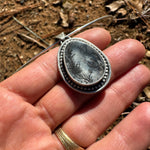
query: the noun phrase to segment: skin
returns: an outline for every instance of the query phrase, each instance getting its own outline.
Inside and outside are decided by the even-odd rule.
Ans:
[[[104,138],[97,142],[95,142],[96,138],[105,131],[120,114],[133,102],[140,92],[150,81],[150,71],[145,66],[137,64],[145,54],[145,48],[140,42],[131,39],[123,40],[108,48],[105,47],[110,43],[111,39],[110,34],[105,30],[100,28],[96,28],[85,31],[77,36],[86,39],[93,43],[101,49],[103,49],[110,62],[112,69],[112,74],[110,84],[101,92],[95,95],[88,95],[80,94],[70,89],[62,80],[58,72],[57,63],[57,57],[58,47],[43,55],[32,63],[6,80],[0,83],[0,150],[65,150],[55,135],[54,130],[61,124],[63,129],[68,135],[72,139],[78,144],[83,147],[85,147],[89,150],[97,150],[101,149],[106,150],[145,150],[150,144],[150,103],[143,103],[136,108],[122,121]]]

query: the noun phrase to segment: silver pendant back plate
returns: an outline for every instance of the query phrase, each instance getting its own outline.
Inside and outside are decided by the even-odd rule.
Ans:
[[[58,56],[58,66],[61,76],[68,86],[77,91],[81,93],[90,94],[98,92],[102,90],[108,83],[110,79],[111,75],[111,67],[109,62],[107,58],[101,50],[93,44],[86,40],[79,38],[69,38],[62,42],[62,43],[59,49]]]

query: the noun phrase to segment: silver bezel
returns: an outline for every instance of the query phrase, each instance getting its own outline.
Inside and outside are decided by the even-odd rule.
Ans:
[[[58,65],[59,71],[63,79],[68,86],[77,91],[81,93],[91,94],[94,93],[98,92],[105,88],[109,81],[111,76],[111,67],[107,57],[104,54],[100,49],[90,42],[86,40],[79,38],[70,38],[68,39],[67,39],[63,42],[62,43],[59,49],[58,56]],[[94,50],[98,51],[99,54],[103,59],[105,66],[105,72],[103,76],[97,83],[89,85],[82,85],[77,83],[74,79],[70,78],[70,76],[67,71],[64,62],[64,52],[67,45],[73,41],[81,41],[93,48]]]

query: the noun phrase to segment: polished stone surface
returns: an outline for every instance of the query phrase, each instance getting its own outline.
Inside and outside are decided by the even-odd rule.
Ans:
[[[104,74],[105,70],[105,64],[103,59],[97,50],[96,50],[90,46],[80,41],[71,41],[66,47],[64,53],[64,61],[67,72],[72,80],[74,80],[77,84],[82,85],[90,85],[98,83],[102,78]]]

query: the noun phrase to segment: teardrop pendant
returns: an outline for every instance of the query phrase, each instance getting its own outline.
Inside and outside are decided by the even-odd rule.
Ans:
[[[63,41],[59,49],[58,56],[58,66],[61,76],[68,86],[77,91],[81,93],[86,93],[90,94],[95,93],[102,90],[108,83],[110,79],[111,75],[111,67],[109,62],[107,58],[101,50],[93,44],[86,40],[79,38],[67,38],[67,39]]]

